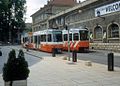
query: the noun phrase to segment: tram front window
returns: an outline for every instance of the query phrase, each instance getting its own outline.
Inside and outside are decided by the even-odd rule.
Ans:
[[[73,36],[74,41],[78,41],[79,40],[79,36],[78,33],[74,33]]]
[[[53,37],[53,41],[56,42],[62,42],[62,32],[54,32]]]
[[[37,36],[34,36],[35,41],[33,42],[37,43]]]
[[[88,33],[88,31],[83,31],[85,30],[81,31],[80,32],[80,40],[83,40],[81,41],[85,40],[89,40]]]
[[[69,34],[69,41],[72,41],[72,34]]]
[[[47,38],[49,43],[50,41],[51,43],[52,38],[51,40],[51,34],[48,34]]]
[[[67,41],[68,39],[68,35],[66,34],[62,35],[64,36],[64,41]]]

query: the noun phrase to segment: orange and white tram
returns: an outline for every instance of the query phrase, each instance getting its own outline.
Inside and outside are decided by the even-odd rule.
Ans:
[[[72,28],[73,29],[69,29],[69,35],[70,47],[70,51],[75,51],[79,52],[80,51],[84,51],[89,49],[89,36],[88,35],[89,31],[86,29]],[[68,30],[64,30],[62,31],[63,33],[63,50],[68,50]]]
[[[31,42],[33,41],[32,35],[28,34],[30,33],[25,33],[25,34],[21,36],[21,43],[23,47],[27,48],[34,49],[34,46],[32,45],[35,45]]]
[[[28,44],[28,39],[29,41],[28,36],[29,38],[28,33],[25,33],[25,34],[21,36],[21,43],[23,47],[27,46],[25,45]]]
[[[34,32],[32,38],[33,36],[33,42],[29,43],[28,47],[29,46],[32,46],[27,48],[29,48],[36,49],[47,52],[52,52],[53,47],[54,48],[56,52],[62,52],[63,44],[62,35],[62,31],[60,30],[52,29],[48,29],[46,30]]]

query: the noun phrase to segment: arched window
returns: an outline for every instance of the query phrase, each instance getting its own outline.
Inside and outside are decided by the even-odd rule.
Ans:
[[[100,26],[96,26],[94,30],[94,39],[102,39],[102,28]]]
[[[119,38],[119,26],[116,24],[111,24],[108,28],[108,38]]]

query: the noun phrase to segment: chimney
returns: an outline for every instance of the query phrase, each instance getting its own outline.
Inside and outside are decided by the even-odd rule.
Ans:
[[[48,4],[51,2],[48,0],[47,3]]]
[[[80,3],[82,2],[79,0],[79,4]]]

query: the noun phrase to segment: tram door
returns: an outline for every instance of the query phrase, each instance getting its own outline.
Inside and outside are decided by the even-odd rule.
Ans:
[[[40,46],[40,35],[38,35],[37,38],[37,47],[39,50]]]
[[[37,36],[34,36],[34,38],[35,48],[37,48]]]

